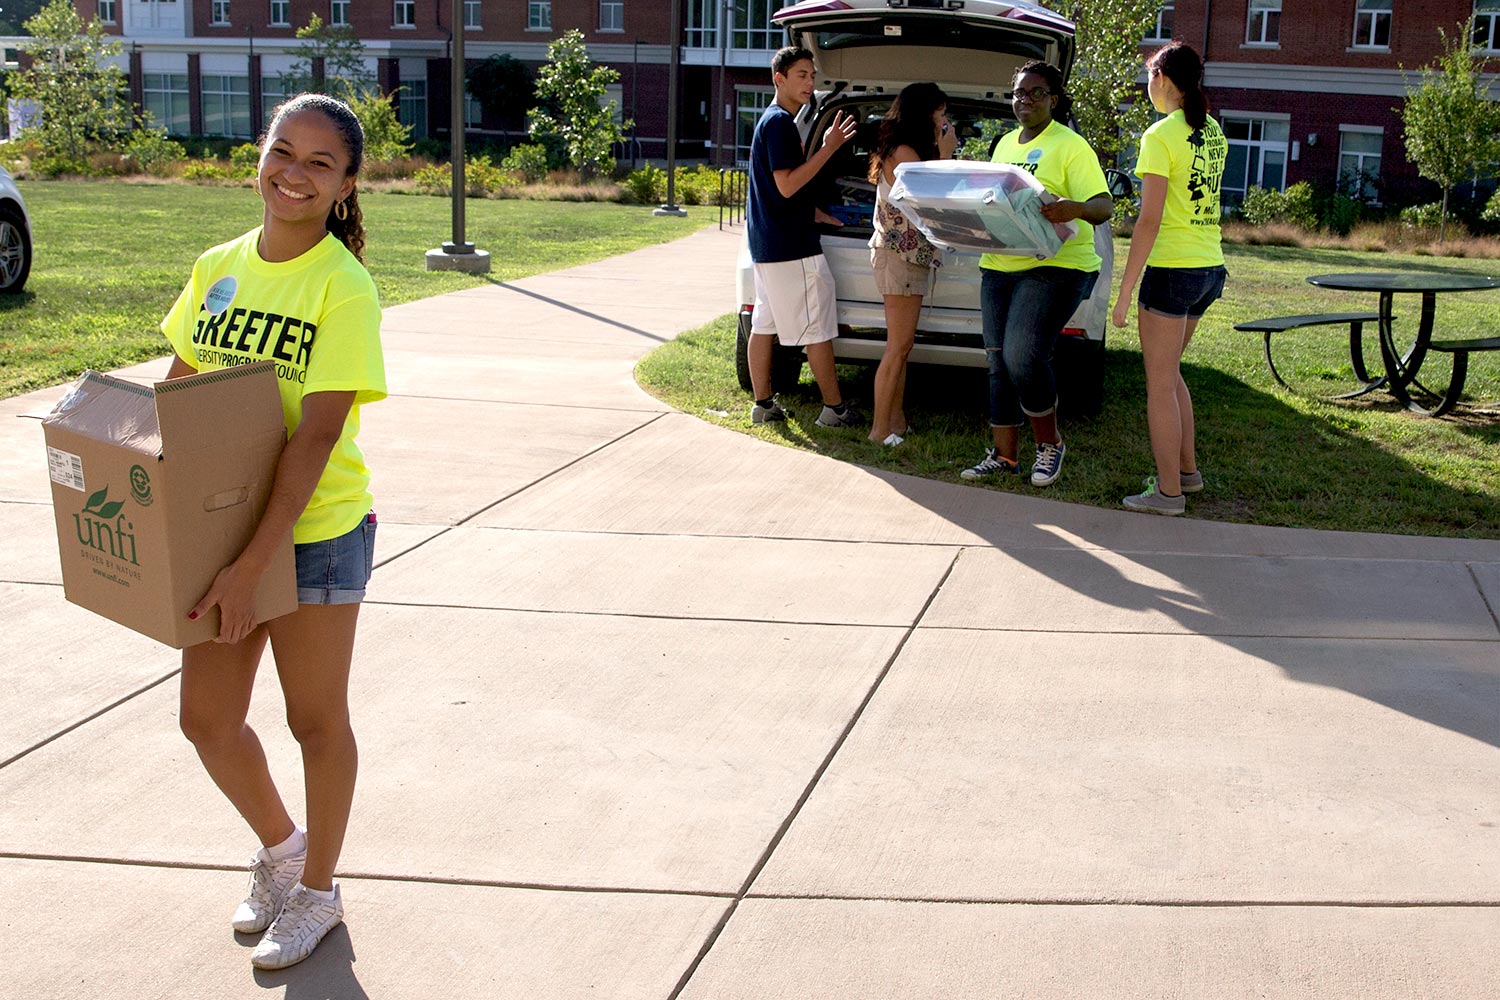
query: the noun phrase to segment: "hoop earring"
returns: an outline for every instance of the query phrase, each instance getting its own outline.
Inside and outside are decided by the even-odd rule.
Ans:
[[[336,203],[334,210],[335,217],[340,221],[346,221],[348,217],[348,208],[346,200],[342,200]]]

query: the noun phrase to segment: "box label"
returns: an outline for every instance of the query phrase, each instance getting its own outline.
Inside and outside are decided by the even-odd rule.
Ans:
[[[49,446],[47,450],[50,479],[54,482],[81,492],[86,490],[82,462],[80,456]]]

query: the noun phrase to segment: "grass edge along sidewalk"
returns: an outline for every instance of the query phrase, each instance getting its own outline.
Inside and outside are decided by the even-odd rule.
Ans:
[[[110,370],[168,353],[158,325],[188,277],[198,254],[259,224],[260,199],[245,188],[87,181],[39,181],[20,184],[33,218],[34,264],[26,289],[20,295],[0,296],[0,398],[70,380],[87,368]],[[425,252],[451,238],[451,204],[446,199],[363,192],[361,198],[367,231],[366,259],[384,305],[389,306],[455,290],[511,280],[593,261],[686,236],[717,219],[717,208],[693,207],[686,218],[654,217],[649,208],[608,204],[525,201],[469,201],[466,208],[466,238],[492,254],[492,274],[481,276],[425,271]]]
[[[1355,296],[1314,289],[1304,277],[1319,272],[1433,267],[1495,273],[1496,263],[1329,250],[1225,246],[1231,278],[1224,300],[1208,312],[1183,360],[1184,376],[1194,394],[1199,456],[1208,486],[1188,503],[1188,517],[1250,524],[1452,537],[1500,538],[1500,355],[1475,360],[1464,405],[1450,417],[1435,421],[1405,412],[1381,391],[1357,401],[1331,402],[1317,397],[1353,385],[1346,334],[1308,337],[1277,347],[1277,362],[1299,393],[1276,387],[1262,360],[1260,336],[1234,332],[1234,323],[1272,313],[1374,307]],[[658,348],[637,366],[637,381],[652,394],[691,415],[770,441],[881,469],[951,482],[985,450],[982,371],[913,366],[908,391],[908,414],[915,431],[896,449],[866,441],[867,426],[836,432],[815,425],[819,399],[807,373],[799,389],[782,397],[793,417],[786,425],[753,426],[733,369],[734,315],[729,315]],[[1133,323],[1124,330],[1109,329],[1104,409],[1097,418],[1062,419],[1069,450],[1062,477],[1052,488],[1037,491],[1023,481],[980,485],[1113,509],[1152,472],[1144,408],[1144,374]],[[1500,295],[1477,293],[1439,299],[1439,322],[1447,332],[1492,329]],[[867,419],[873,367],[841,366],[841,379]],[[1023,461],[1030,461],[1031,443],[1023,442]],[[1372,330],[1366,351],[1376,357]]]

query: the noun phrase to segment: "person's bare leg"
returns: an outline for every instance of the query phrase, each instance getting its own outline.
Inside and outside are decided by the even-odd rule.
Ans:
[[[1198,470],[1195,448],[1195,419],[1191,396],[1188,388],[1180,373],[1180,362],[1181,354],[1179,354],[1178,377],[1176,394],[1182,438],[1179,455],[1179,465],[1181,473],[1192,473]],[[1199,318],[1187,317],[1182,354],[1191,339],[1198,323]]]
[[[1028,421],[1031,427],[1035,442],[1042,443],[1060,444],[1062,439],[1058,428],[1056,409],[1044,416],[1028,417]]]
[[[992,425],[991,429],[993,446],[999,456],[1013,463],[1018,462],[1019,440],[1019,428],[1015,426],[1007,426],[997,427]]]
[[[287,722],[302,751],[306,790],[307,857],[301,882],[312,889],[329,890],[348,824],[357,773],[358,753],[348,714],[348,684],[359,604],[337,605],[301,605],[295,613],[268,623],[272,648],[287,707]]]
[[[836,372],[832,341],[823,341],[818,343],[809,345],[805,348],[805,353],[825,406],[838,407],[843,401]]]
[[[747,353],[753,392],[755,400],[765,400],[772,396],[771,374],[775,335],[764,335],[750,334]]]
[[[246,721],[257,668],[268,638],[264,625],[233,646],[208,641],[183,650],[179,721],[182,732],[193,744],[209,776],[246,821],[265,848],[275,846],[290,837],[296,828],[271,777],[260,740]]]
[[[903,433],[906,429],[906,422],[901,409],[906,371],[906,359],[911,351],[922,302],[922,296],[886,295],[884,299],[887,330],[886,344],[874,380],[874,409],[869,440],[882,443],[891,433]]]
[[[1180,495],[1184,429],[1179,401],[1179,387],[1185,392],[1185,385],[1180,374],[1180,362],[1186,334],[1186,323],[1184,317],[1164,317],[1141,309],[1136,313],[1147,383],[1147,413],[1150,442],[1157,473],[1157,492],[1169,496]]]

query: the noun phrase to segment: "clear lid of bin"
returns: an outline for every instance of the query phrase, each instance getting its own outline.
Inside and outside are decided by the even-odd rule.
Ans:
[[[1041,215],[1041,206],[1056,200],[1028,171],[1014,165],[962,160],[935,160],[898,164],[890,201],[935,244],[960,251],[1033,256],[1042,259],[1054,257],[1063,244],[1077,233],[1076,224],[1052,224]]]

